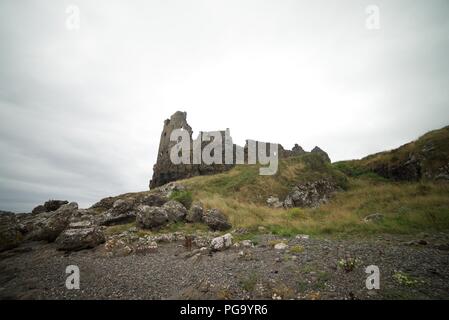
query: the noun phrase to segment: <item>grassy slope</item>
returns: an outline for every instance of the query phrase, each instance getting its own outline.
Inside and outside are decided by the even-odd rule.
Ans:
[[[449,155],[449,125],[441,129],[428,132],[417,140],[404,145],[396,149],[371,155],[359,160],[342,161],[334,164],[337,167],[347,174],[353,176],[357,176],[372,171],[374,168],[382,166],[394,166],[401,163],[405,163],[412,153],[419,156],[426,147],[433,146],[433,150],[425,154],[425,159],[422,164],[424,170],[435,172],[434,171],[438,168],[448,163]]]
[[[449,229],[449,183],[400,183],[387,180],[371,174],[348,179],[332,166],[314,162],[315,158],[301,157],[282,160],[278,174],[272,177],[258,176],[257,167],[240,166],[227,173],[211,176],[201,176],[181,181],[193,192],[194,200],[199,200],[208,208],[221,208],[236,228],[243,227],[256,231],[258,226],[263,226],[276,234],[291,235],[299,233],[315,234],[332,233],[357,234],[376,233],[410,233],[427,230],[442,230]],[[338,183],[342,189],[329,203],[317,209],[302,209],[296,208],[288,210],[268,208],[264,202],[269,195],[278,195],[282,200],[294,182],[315,179],[323,176],[329,177]],[[362,218],[377,211],[385,216],[384,222],[374,223],[364,223]]]
[[[412,233],[423,231],[449,230],[449,184],[442,182],[395,182],[380,177],[366,169],[374,163],[381,162],[392,163],[406,157],[412,150],[420,150],[430,142],[437,148],[426,165],[439,165],[449,158],[449,126],[440,130],[430,132],[419,139],[391,152],[385,152],[370,156],[361,160],[341,162],[331,165],[324,162],[318,156],[313,154],[280,160],[278,173],[274,176],[259,176],[257,166],[238,166],[228,172],[216,175],[196,177],[180,181],[192,191],[194,201],[200,201],[208,208],[219,208],[227,215],[235,228],[247,228],[255,233],[261,225],[274,233],[288,236],[300,233],[315,234],[341,234]],[[288,210],[267,208],[265,201],[269,195],[276,195],[283,200],[295,182],[314,180],[323,177],[331,179],[340,186],[342,191],[337,193],[331,201],[317,209],[302,209],[296,208]],[[363,223],[363,217],[378,212],[386,216],[382,222],[372,223]],[[176,224],[163,231],[183,230],[189,232],[202,226]],[[116,197],[141,197],[149,192],[142,192]]]

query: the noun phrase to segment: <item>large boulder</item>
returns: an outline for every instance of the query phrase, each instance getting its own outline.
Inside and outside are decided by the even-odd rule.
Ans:
[[[108,210],[112,208],[116,200],[116,198],[112,197],[108,197],[102,199],[98,202],[93,205],[92,206],[91,208],[93,209]]]
[[[46,209],[44,205],[40,205],[36,206],[36,207],[32,209],[32,214],[38,214],[46,212]]]
[[[77,203],[73,202],[72,203],[63,205],[60,208],[53,212],[49,212],[43,213],[39,215],[35,218],[28,221],[28,223],[32,225],[32,228],[29,233],[26,237],[26,239],[39,241],[40,240],[44,240],[49,242],[53,242],[59,235],[68,225],[72,216],[75,216],[77,213],[78,207]]]
[[[161,206],[165,204],[165,203],[169,201],[168,197],[164,193],[160,192],[156,193],[152,193],[146,196],[141,199],[140,204],[144,205],[153,206]]]
[[[135,203],[131,200],[126,199],[120,199],[115,201],[112,207],[104,213],[100,215],[96,218],[99,225],[105,225],[110,226],[108,225],[122,224],[134,221],[136,214],[133,208]]]
[[[171,200],[167,202],[161,207],[167,212],[169,221],[172,222],[176,222],[183,221],[185,218],[187,214],[187,210],[180,202],[173,200]]]
[[[39,205],[32,210],[33,215],[34,214],[38,214],[46,212],[52,212],[57,210],[62,206],[68,204],[69,202],[65,200],[47,200],[43,205]]]
[[[198,223],[202,221],[204,213],[203,205],[202,204],[197,202],[197,203],[192,204],[192,205],[186,217],[186,221],[192,223]]]
[[[137,226],[144,229],[157,229],[165,225],[169,222],[169,218],[168,214],[166,210],[160,207],[142,205],[137,208],[136,222]]]
[[[69,202],[65,200],[50,200],[46,202],[45,201],[44,206],[47,212],[52,212],[57,210],[62,206],[68,204]]]
[[[232,226],[228,221],[225,215],[218,209],[209,209],[211,210],[207,210],[206,214],[204,215],[202,220],[210,229],[214,230],[218,230],[222,231],[230,229]]]
[[[308,207],[317,207],[322,204],[326,203],[336,189],[335,185],[329,181],[324,179],[315,181],[297,184],[291,191],[286,198],[283,205],[287,208],[294,207],[299,207],[303,208]]]
[[[93,248],[106,241],[103,232],[97,227],[88,227],[86,228],[78,228],[68,229],[64,231],[60,234],[56,240],[56,243],[58,250],[72,251],[85,249],[89,248]]]
[[[18,246],[22,240],[22,235],[16,218],[14,213],[6,212],[0,212],[0,252],[14,248]]]

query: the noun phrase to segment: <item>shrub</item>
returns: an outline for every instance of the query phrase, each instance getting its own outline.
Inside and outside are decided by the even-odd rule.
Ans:
[[[347,273],[353,271],[360,262],[357,258],[349,258],[345,259],[342,259],[338,261],[338,267],[339,267],[344,271]]]
[[[418,284],[424,282],[412,277],[412,276],[400,271],[396,271],[393,275],[392,277],[400,284],[406,286],[414,286]]]
[[[175,200],[181,203],[188,209],[190,208],[193,200],[192,193],[189,191],[182,191],[176,190],[171,193],[169,197],[171,200]]]

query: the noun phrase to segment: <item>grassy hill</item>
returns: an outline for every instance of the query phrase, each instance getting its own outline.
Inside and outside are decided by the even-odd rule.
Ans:
[[[198,177],[182,181],[191,191],[194,200],[200,201],[208,208],[220,208],[229,218],[234,227],[247,228],[256,233],[260,226],[274,233],[287,236],[302,233],[309,234],[338,233],[345,234],[388,233],[412,233],[422,231],[432,231],[449,229],[449,184],[436,182],[395,182],[371,175],[367,175],[343,180],[342,190],[336,193],[330,202],[315,209],[271,209],[263,201],[268,194],[277,194],[283,199],[286,189],[280,181],[285,180],[305,179],[303,175],[295,170],[300,164],[289,166],[291,160],[286,162],[283,171],[277,177],[267,178],[254,176],[253,168],[245,167],[235,168],[230,172],[214,176]],[[374,213],[384,214],[384,221],[365,223],[362,218]],[[338,176],[337,172],[332,172]]]
[[[317,235],[322,234],[350,235],[355,234],[361,235],[383,233],[414,233],[422,231],[431,232],[449,229],[449,180],[432,179],[449,160],[449,127],[427,133],[419,139],[392,151],[375,154],[360,160],[347,161],[331,164],[325,161],[317,154],[309,154],[280,160],[278,173],[273,176],[259,176],[257,165],[247,165],[237,166],[228,172],[207,176],[200,176],[178,181],[189,189],[185,197],[202,202],[205,208],[219,208],[227,215],[234,228],[245,228],[254,234],[270,231],[275,234],[286,236],[304,233]],[[339,188],[329,202],[317,208],[272,209],[267,206],[266,199],[270,196],[276,196],[283,200],[294,185],[299,182],[315,181],[324,178],[331,181]],[[409,181],[389,175],[405,165],[412,158],[418,159],[418,163],[421,168],[419,180],[414,178]],[[180,230],[193,231],[201,225],[172,224],[167,231]],[[375,213],[381,213],[385,219],[375,222],[365,222],[364,217]],[[120,196],[143,196],[154,191]]]
[[[397,180],[434,180],[443,176],[449,177],[449,125],[441,129],[432,131],[427,133],[415,141],[411,142],[393,150],[370,155],[360,160],[342,161],[335,164],[336,167],[350,176],[359,176],[368,173],[373,172],[386,178]]]

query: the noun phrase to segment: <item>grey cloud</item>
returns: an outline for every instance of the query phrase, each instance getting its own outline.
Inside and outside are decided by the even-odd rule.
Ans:
[[[0,3],[0,172],[0,209],[25,211],[50,198],[68,199],[87,206],[105,196],[146,189],[156,157],[162,121],[178,109],[188,111],[188,120],[195,131],[230,128],[234,140],[240,144],[248,138],[277,142],[288,148],[298,141],[308,151],[317,144],[328,152],[333,160],[355,158],[398,146],[428,131],[448,124],[449,50],[449,1],[385,0],[375,1],[381,9],[381,29],[373,33],[365,29],[366,8],[372,1],[237,1],[105,1],[5,0]],[[74,2],[81,9],[81,30],[71,33],[65,27],[65,8]]]

